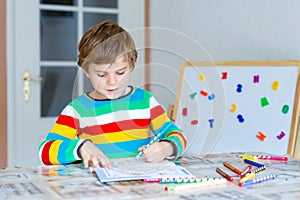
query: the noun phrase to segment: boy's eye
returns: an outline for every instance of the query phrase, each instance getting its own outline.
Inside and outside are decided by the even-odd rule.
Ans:
[[[121,71],[117,72],[117,75],[122,75],[127,71],[123,70],[125,71]]]
[[[104,77],[106,75],[104,74],[97,74],[98,77]]]

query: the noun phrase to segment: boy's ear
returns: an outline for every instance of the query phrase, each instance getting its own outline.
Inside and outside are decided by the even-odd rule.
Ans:
[[[134,68],[133,66],[130,66],[130,72],[133,72]]]

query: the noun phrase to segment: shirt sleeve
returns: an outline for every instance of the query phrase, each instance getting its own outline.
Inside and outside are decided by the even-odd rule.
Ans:
[[[50,131],[45,139],[40,143],[39,150],[39,156],[42,163],[46,165],[61,164],[68,164],[81,159],[78,153],[78,149],[85,140],[86,139],[78,139],[77,135],[79,127],[78,113],[74,110],[72,106],[67,106],[62,112],[57,119],[54,125]]]
[[[175,155],[175,159],[179,157],[184,153],[186,146],[187,142],[183,132],[176,126],[172,120],[170,120],[162,106],[161,106],[153,96],[151,96],[149,100],[150,106],[151,130],[152,128],[153,133],[156,135],[161,132],[163,132],[160,140],[167,141],[171,142],[174,148]]]

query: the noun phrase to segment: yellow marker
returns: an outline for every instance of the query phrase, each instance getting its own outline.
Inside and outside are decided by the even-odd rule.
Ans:
[[[249,155],[243,154],[242,157],[243,161],[245,159],[255,162],[259,161],[258,160],[258,158],[257,157],[253,155]]]
[[[203,80],[204,82],[205,78],[203,74],[201,74],[200,73],[199,78],[202,82]]]
[[[274,81],[272,84],[272,89],[274,90],[278,90],[279,85],[279,81]]]
[[[231,107],[230,112],[232,112],[232,113],[236,111],[237,107],[237,105],[236,104],[232,104]]]
[[[242,179],[241,178],[239,182],[241,183],[248,180],[255,178],[255,174],[256,173],[252,172],[250,173],[243,178]]]

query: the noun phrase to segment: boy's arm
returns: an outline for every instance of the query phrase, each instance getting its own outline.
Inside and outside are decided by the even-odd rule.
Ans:
[[[79,121],[75,114],[74,110],[68,106],[67,106],[58,118],[56,122],[48,134],[45,140],[42,141],[39,147],[39,155],[40,159],[43,163],[47,165],[56,164],[68,164],[81,159],[79,152],[79,147],[87,140],[75,138],[77,134],[79,127]]]
[[[161,130],[165,130],[162,136],[160,141],[170,142],[173,147],[173,155],[174,159],[175,159],[182,155],[186,147],[186,139],[182,131],[175,125],[173,121],[169,119],[165,111],[161,105],[156,101],[154,97],[150,97],[150,107],[151,123],[151,127],[155,135],[157,135]]]

